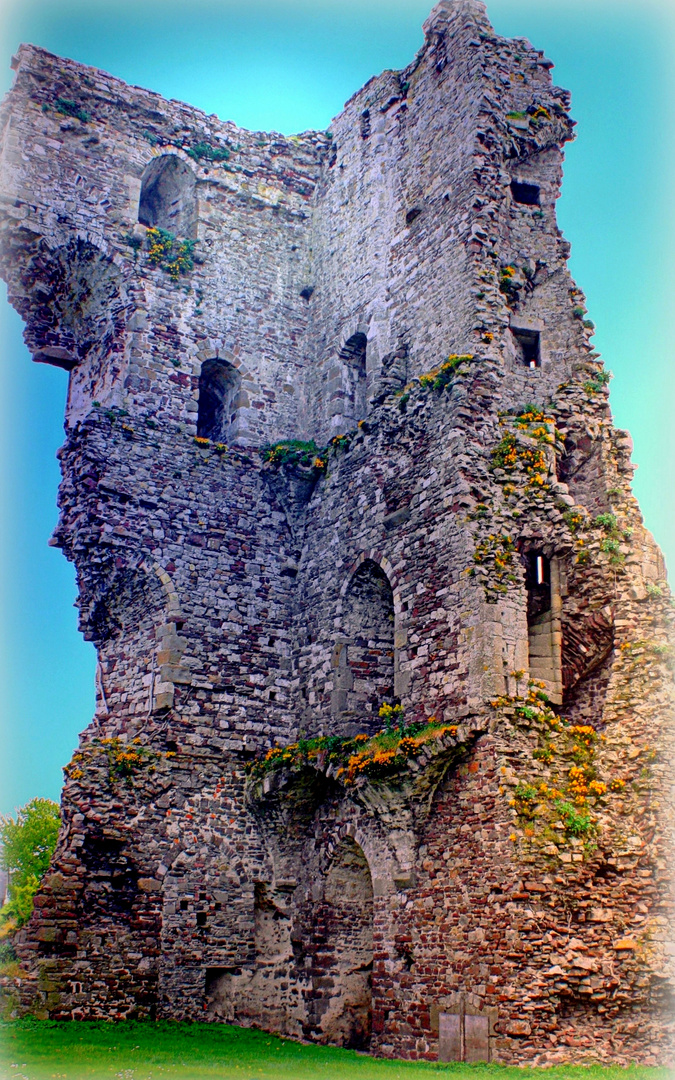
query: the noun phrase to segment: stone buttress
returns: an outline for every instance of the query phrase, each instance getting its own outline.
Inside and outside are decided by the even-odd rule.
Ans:
[[[565,142],[572,138],[568,93],[551,83],[551,63],[526,40],[497,38],[479,0],[441,0],[425,23],[425,44],[407,69],[374,77],[347,104],[328,132],[254,133],[32,46],[19,48],[14,85],[2,107],[2,272],[34,360],[65,368],[69,381],[56,544],[76,566],[81,630],[98,652],[96,714],[65,774],[62,832],[30,924],[20,936],[21,1009],[60,1019],[134,1016],[224,1020],[397,1057],[450,1060],[666,1062],[672,1029],[671,860],[672,609],[662,560],[631,493],[630,437],[612,426],[605,373],[555,216]],[[380,738],[382,704],[402,727]]]

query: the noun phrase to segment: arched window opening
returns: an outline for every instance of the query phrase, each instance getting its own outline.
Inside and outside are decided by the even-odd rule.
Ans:
[[[528,645],[530,678],[545,683],[546,692],[553,703],[562,704],[562,661],[561,598],[559,564],[557,558],[549,559],[542,550],[532,550],[525,554],[525,569],[527,596]]]
[[[316,965],[313,974],[313,990],[310,1008],[319,1041],[364,1050],[369,1048],[372,1025],[373,907],[373,888],[370,870],[362,849],[351,837],[345,837],[336,848],[325,880],[324,897],[315,914]]]
[[[199,437],[210,439],[215,442],[231,443],[236,441],[240,429],[239,419],[241,376],[232,364],[216,359],[204,361],[199,380],[199,392],[197,433]]]
[[[367,411],[367,402],[366,387],[367,383],[366,366],[367,339],[365,334],[359,332],[350,337],[340,351],[337,367],[330,372],[329,378],[331,383],[329,397],[332,416],[332,426],[336,433],[354,429],[360,419],[365,418]]]
[[[379,729],[381,722],[378,717],[379,709],[383,702],[394,703],[395,654],[394,639],[394,604],[392,588],[386,574],[378,564],[369,559],[363,562],[353,576],[345,599],[344,636],[342,643],[336,647],[333,698],[334,714],[341,717],[354,732]]]
[[[196,214],[195,177],[190,167],[177,155],[167,154],[153,159],[147,167],[143,175],[139,207],[139,222],[147,226],[161,228],[178,237],[194,237],[196,233]]]

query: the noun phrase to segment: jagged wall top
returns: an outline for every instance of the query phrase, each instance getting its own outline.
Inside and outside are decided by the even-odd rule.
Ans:
[[[16,81],[4,104],[3,196],[6,208],[2,260],[11,300],[26,321],[26,339],[35,359],[58,364],[71,371],[67,421],[72,424],[86,415],[95,400],[195,430],[199,375],[205,361],[218,358],[236,368],[236,442],[254,444],[295,436],[325,436],[353,427],[358,417],[344,345],[357,339],[367,342],[364,399],[373,400],[437,363],[448,353],[474,351],[489,326],[507,369],[518,366],[509,329],[516,297],[522,323],[539,327],[550,302],[545,282],[561,269],[568,251],[556,228],[554,206],[560,186],[560,146],[571,134],[567,93],[551,86],[547,61],[526,42],[511,43],[495,37],[479,0],[442,1],[424,22],[425,44],[406,70],[377,75],[351,98],[328,132],[288,137],[252,132],[32,46],[22,46],[15,59]],[[149,257],[146,227],[138,222],[143,185],[164,155],[171,155],[185,187],[180,197],[191,206],[176,234],[196,241],[193,270],[176,281]],[[541,399],[560,378],[566,355],[582,334],[569,297],[542,347],[542,370],[527,393]],[[528,215],[513,203],[508,186],[514,172],[539,184],[542,202]],[[498,272],[516,262],[525,266],[522,292],[504,293]],[[514,371],[514,393],[521,393],[523,371]]]

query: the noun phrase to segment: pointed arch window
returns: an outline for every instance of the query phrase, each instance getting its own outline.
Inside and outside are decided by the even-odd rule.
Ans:
[[[197,433],[199,437],[210,439],[215,442],[234,443],[239,433],[238,414],[241,403],[240,391],[241,385],[241,376],[235,367],[226,361],[212,359],[204,362],[199,379],[199,391]]]
[[[395,621],[393,591],[387,575],[377,563],[367,558],[353,575],[346,595],[343,622],[344,636],[336,648],[333,701],[333,711],[348,727],[355,726],[355,731],[376,730],[382,725],[378,715],[381,704],[394,702],[395,664]]]
[[[160,228],[178,237],[190,238],[196,236],[196,211],[195,178],[193,171],[181,158],[174,154],[167,154],[153,158],[143,173],[138,221],[146,226]]]

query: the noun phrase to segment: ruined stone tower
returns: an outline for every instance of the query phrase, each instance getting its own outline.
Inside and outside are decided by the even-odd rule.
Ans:
[[[2,271],[33,357],[70,373],[56,543],[77,566],[81,629],[98,650],[97,712],[66,772],[61,840],[19,949],[26,971],[24,1006],[53,1017],[208,1017],[409,1058],[521,1061],[579,1059],[665,1061],[673,979],[667,936],[670,833],[671,611],[663,564],[631,494],[630,438],[611,424],[606,376],[555,218],[564,143],[572,137],[568,93],[551,84],[549,61],[526,41],[497,38],[479,0],[441,0],[425,24],[425,44],[407,69],[373,78],[347,104],[329,131],[290,137],[250,132],[29,45],[18,50],[15,83],[2,108]]]

